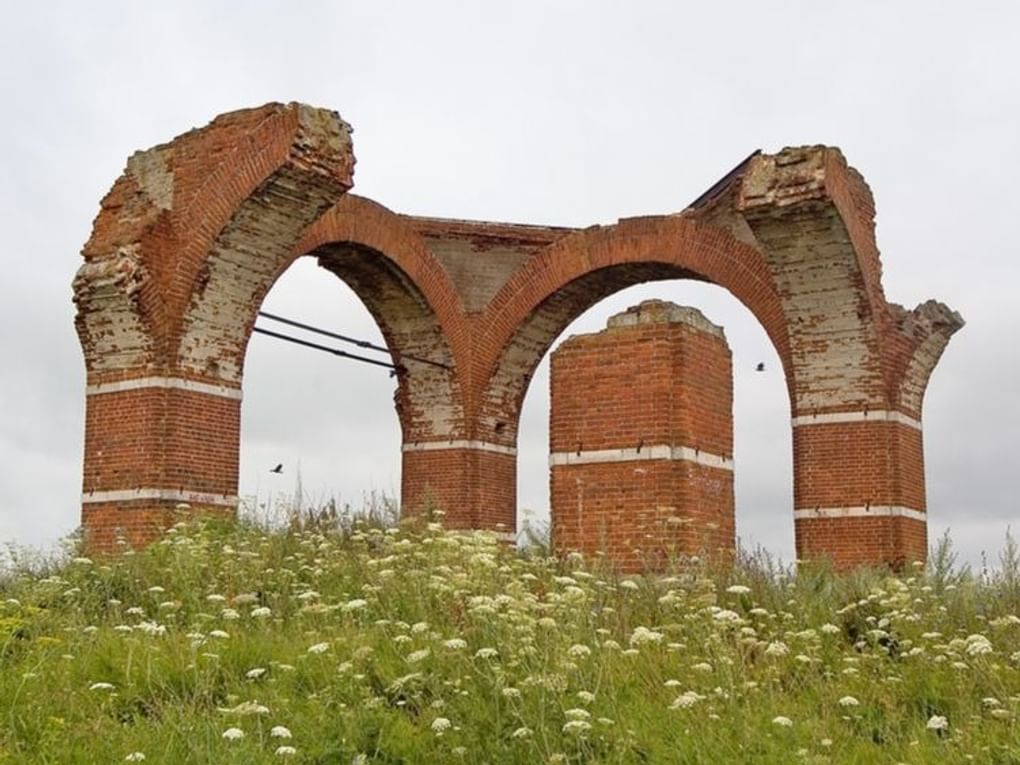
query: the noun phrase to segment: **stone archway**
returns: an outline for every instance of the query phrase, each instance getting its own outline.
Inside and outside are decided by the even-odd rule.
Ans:
[[[279,273],[297,256],[309,254],[355,288],[377,320],[393,354],[435,358],[442,366],[408,367],[397,392],[404,442],[402,504],[411,513],[431,503],[443,506],[452,525],[513,528],[515,512],[516,431],[520,405],[534,367],[569,321],[604,296],[637,282],[679,277],[706,280],[728,289],[759,319],[783,360],[794,428],[795,518],[799,557],[829,556],[840,566],[924,557],[926,545],[920,407],[929,376],[961,318],[935,301],[908,312],[883,297],[870,190],[835,148],[809,147],[752,157],[695,204],[677,214],[634,219],[583,230],[397,215],[370,201],[350,196],[353,162],[348,128],[335,113],[299,105],[271,105],[225,115],[164,145],[136,154],[103,203],[75,283],[77,322],[88,373],[83,521],[97,546],[109,546],[116,528],[138,543],[157,534],[179,502],[228,510],[236,499],[238,419],[244,350],[258,304]]]

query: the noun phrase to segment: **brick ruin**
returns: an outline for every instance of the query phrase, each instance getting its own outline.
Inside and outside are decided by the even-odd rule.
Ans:
[[[605,331],[569,338],[551,354],[550,460],[552,543],[558,554],[580,551],[587,557],[605,555],[624,572],[654,569],[676,556],[732,551],[735,543],[733,456],[733,394],[731,353],[721,327],[714,325],[697,310],[660,301],[648,301],[610,318]]]
[[[520,408],[535,367],[572,319],[608,295],[639,282],[689,277],[724,286],[756,316],[776,348],[787,380],[794,437],[795,525],[798,558],[831,557],[838,567],[924,558],[927,544],[920,410],[929,377],[951,336],[963,323],[958,314],[932,300],[910,311],[886,301],[881,284],[872,194],[836,148],[814,146],[752,156],[696,202],[676,213],[626,219],[613,225],[574,229],[408,216],[351,193],[354,162],[349,128],[336,113],[298,104],[272,104],[228,114],[152,149],[136,153],[102,202],[73,287],[87,376],[82,521],[92,547],[109,548],[118,532],[134,545],[151,540],[172,520],[177,504],[229,513],[236,507],[243,362],[257,311],[273,282],[298,257],[309,256],[353,288],[375,318],[400,371],[396,403],[402,430],[402,508],[413,514],[431,503],[445,508],[451,526],[514,528],[516,440]],[[428,358],[445,366],[416,363],[409,356]]]

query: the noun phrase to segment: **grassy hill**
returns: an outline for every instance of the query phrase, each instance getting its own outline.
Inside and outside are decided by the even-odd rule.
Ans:
[[[8,575],[0,583],[0,763],[16,763],[581,763],[1020,763],[1020,572],[1013,545],[995,578],[949,571],[945,548],[928,568],[896,577],[874,572],[839,578],[824,571],[803,571],[796,577],[753,561],[718,570],[683,560],[663,576],[619,578],[587,561],[522,556],[484,534],[460,534],[429,527],[328,529],[321,524],[270,532],[253,525],[180,524],[165,540],[143,551],[107,560],[80,558]]]

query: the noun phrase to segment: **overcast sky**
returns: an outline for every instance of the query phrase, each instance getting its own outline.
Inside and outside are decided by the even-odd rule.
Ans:
[[[1016,177],[1020,164],[1020,3],[1014,2],[637,2],[205,2],[6,3],[1,36],[0,271],[0,541],[45,546],[76,528],[79,516],[84,370],[73,322],[70,284],[100,201],[131,155],[233,109],[292,99],[338,110],[355,128],[356,191],[402,213],[579,226],[628,216],[679,211],[752,150],[821,143],[839,146],[873,187],[887,298],[910,307],[933,297],[961,312],[968,325],[953,338],[929,385],[924,414],[930,537],[949,529],[962,557],[996,556],[1009,523],[1020,534],[1020,352],[1020,266],[1015,237],[1020,201]],[[294,489],[298,466],[307,497],[360,504],[366,492],[396,493],[399,486],[399,431],[387,372],[255,337],[249,347],[244,388],[241,492],[257,504],[277,504]],[[751,314],[723,289],[687,282],[668,282],[625,290],[592,308],[566,333],[598,330],[608,316],[648,296],[694,305],[726,330],[734,355],[738,536],[792,559],[793,541],[789,408],[776,354]],[[298,261],[272,289],[265,309],[373,340],[380,334],[352,291],[312,262]],[[520,438],[519,506],[547,518],[548,363],[544,361],[526,399]],[[278,461],[287,467],[280,477],[267,472]]]

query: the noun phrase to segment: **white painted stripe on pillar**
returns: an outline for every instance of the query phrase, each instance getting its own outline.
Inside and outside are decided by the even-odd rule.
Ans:
[[[868,411],[833,412],[805,415],[799,415],[792,418],[793,427],[820,424],[867,422],[897,422],[922,431],[922,425],[920,421],[902,412],[891,410],[866,410]]]
[[[82,493],[82,504],[147,500],[159,500],[202,505],[236,506],[239,500],[238,496],[216,494],[159,488],[136,488],[138,489],[96,491]]]
[[[402,451],[409,452],[461,449],[476,450],[508,455],[517,455],[517,448],[476,440],[452,440],[445,441],[407,443],[402,446]]]
[[[196,381],[183,378],[169,377],[146,377],[126,380],[92,384],[86,386],[86,395],[97,395],[150,388],[175,389],[217,396],[241,401],[242,393],[241,389]]]
[[[734,467],[733,459],[684,446],[671,446],[667,444],[644,446],[640,450],[632,448],[597,450],[574,452],[558,452],[550,454],[549,467],[569,465],[655,460],[689,461],[703,466],[733,471]]]
[[[857,506],[849,507],[807,508],[794,510],[794,519],[833,519],[855,517],[903,517],[918,521],[925,522],[927,518],[926,513],[911,508],[900,506]]]

